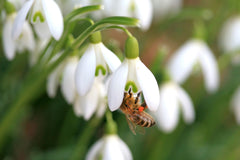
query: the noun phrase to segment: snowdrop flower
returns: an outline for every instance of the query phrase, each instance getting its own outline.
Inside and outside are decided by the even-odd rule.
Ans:
[[[14,24],[12,32],[13,38],[16,39],[21,34],[24,22],[29,12],[30,20],[31,18],[31,23],[37,25],[34,25],[37,33],[40,37],[41,38],[48,35],[49,30],[53,37],[57,40],[59,40],[63,32],[63,17],[60,9],[56,2],[53,0],[29,0],[24,3],[23,7],[19,10],[18,14],[14,22]]]
[[[138,56],[139,54],[138,42],[137,41],[134,37],[129,37],[126,42],[125,49],[126,58],[119,68],[114,72],[111,79],[109,83],[108,94],[108,102],[110,110],[113,111],[117,110],[120,106],[122,102],[124,94],[124,92],[128,90],[131,86],[133,92],[138,92],[142,91],[143,93],[144,98],[148,107],[151,111],[156,111],[159,104],[159,93],[158,86],[156,80],[154,76],[151,72],[141,61]]]
[[[165,132],[170,132],[174,130],[178,122],[180,113],[180,110],[182,110],[183,114],[184,121],[189,124],[193,122],[195,117],[194,108],[191,99],[187,93],[176,83],[172,82],[165,82],[160,88],[160,103],[159,107],[157,111],[154,115],[156,116],[157,123],[160,128],[161,129]]]
[[[87,154],[86,159],[87,160],[92,160],[99,159],[100,156],[102,160],[133,160],[131,152],[128,147],[117,135],[113,134],[110,135],[107,135],[101,139],[96,142],[90,149]]]
[[[106,94],[107,86],[107,80],[104,84],[104,80],[103,77],[96,77],[94,80],[94,82],[91,89],[90,90],[85,96],[77,96],[76,100],[74,104],[74,111],[77,116],[83,116],[85,120],[89,120],[94,113],[96,112],[96,116],[99,117],[103,116],[104,113],[106,109],[107,103],[107,97],[106,99],[107,92]]]
[[[30,51],[33,51],[35,47],[35,43],[33,33],[30,26],[28,22],[24,21],[23,20],[22,32],[21,37],[20,35],[17,39],[13,39],[11,35],[11,33],[13,26],[13,22],[16,16],[16,13],[12,13],[12,14],[7,15],[6,20],[3,27],[3,37],[2,35],[3,41],[3,47],[5,55],[6,56],[8,60],[12,60],[14,58],[17,51],[22,52],[26,49]]]
[[[123,0],[119,1],[113,0],[103,0],[104,8],[104,12],[106,15],[107,16],[121,16],[134,17],[139,19],[140,21],[141,27],[143,30],[147,30],[150,27],[152,19],[153,13],[153,8],[151,0]]]
[[[178,83],[183,83],[187,78],[190,74],[193,69],[195,64],[199,62],[203,72],[206,88],[208,92],[213,92],[217,90],[219,85],[219,75],[218,66],[213,54],[204,41],[195,39],[192,39],[187,42],[178,50],[176,52],[170,61],[168,65],[169,72],[174,81]]]
[[[222,29],[220,33],[219,44],[219,45],[223,50],[225,52],[233,52],[237,50],[240,50],[240,29],[239,31],[240,25],[240,16],[236,16],[229,19],[225,22]]]
[[[117,56],[112,52],[104,46],[104,45],[101,41],[101,37],[100,32],[97,32],[92,35],[90,40],[91,42],[88,48],[80,60],[77,67],[75,80],[76,84],[77,90],[80,96],[83,96],[87,94],[90,90],[93,84],[95,76],[102,74],[102,75],[106,75],[108,71],[108,69],[112,72],[116,70],[119,66],[121,63]]]
[[[231,102],[231,108],[235,116],[237,123],[240,124],[240,87],[238,87],[234,94],[232,99]]]
[[[154,19],[158,20],[161,19],[166,16],[169,15],[175,14],[180,11],[180,10],[182,6],[182,0],[152,0],[153,4],[154,15]]]

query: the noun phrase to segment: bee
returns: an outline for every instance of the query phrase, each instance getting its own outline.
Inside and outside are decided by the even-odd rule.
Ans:
[[[120,107],[121,111],[125,114],[129,127],[133,133],[135,135],[136,135],[136,131],[137,126],[140,126],[139,131],[140,133],[144,134],[144,132],[145,132],[143,127],[151,127],[155,124],[155,120],[149,114],[144,111],[147,107],[146,103],[145,102],[141,104],[140,103],[140,98],[141,92],[139,92],[135,97],[131,91],[131,87],[129,90],[129,91],[124,93],[124,96],[123,101]]]

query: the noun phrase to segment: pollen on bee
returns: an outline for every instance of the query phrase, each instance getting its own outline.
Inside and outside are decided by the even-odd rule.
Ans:
[[[144,107],[141,106],[137,109],[141,112],[144,111]]]

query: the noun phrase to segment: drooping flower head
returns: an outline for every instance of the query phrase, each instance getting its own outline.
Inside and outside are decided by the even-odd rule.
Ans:
[[[49,38],[48,33],[49,31],[56,40],[59,40],[63,32],[63,27],[64,29],[63,22],[63,17],[60,9],[56,2],[53,0],[29,0],[24,3],[23,7],[19,10],[18,14],[14,22],[12,33],[13,38],[15,39],[19,37],[22,31],[24,22],[28,14],[32,24],[36,24],[34,26],[39,37],[42,38]]]
[[[215,58],[214,55],[207,45],[203,40],[197,39],[192,39],[185,43],[180,49],[176,51],[174,55],[171,59],[168,65],[168,67],[169,73],[173,80],[178,83],[182,83],[185,81],[192,71],[195,65],[198,61],[203,72],[205,84],[207,91],[212,92],[216,91],[218,89],[219,83],[219,75],[218,66]]]
[[[94,82],[95,76],[103,75],[107,75],[109,71],[110,72],[113,72],[118,68],[121,63],[121,62],[116,55],[107,48],[104,45],[101,41],[101,36],[100,32],[97,32],[92,35],[90,39],[90,43],[87,49],[81,58],[79,62],[77,67],[75,80],[76,84],[77,90],[80,96],[83,96],[87,94],[90,90]]]
[[[176,126],[179,120],[180,112],[181,111],[182,111],[184,120],[188,124],[193,122],[195,118],[194,108],[191,99],[185,90],[180,87],[177,83],[169,81],[164,83],[160,86],[160,102],[159,107],[156,113],[154,113],[158,126],[165,132],[171,132]]]
[[[126,91],[131,87],[133,92],[137,93],[138,92],[142,91],[144,98],[149,109],[153,111],[156,111],[158,107],[159,103],[159,92],[157,83],[155,78],[151,71],[142,63],[138,56],[139,56],[139,51],[138,44],[137,40],[133,37],[129,37],[126,42],[125,49],[125,51],[126,57],[124,61],[121,65],[113,74],[110,81],[108,91],[108,103],[111,111],[115,111],[119,108],[121,104],[123,99],[124,93]]]
[[[128,147],[117,135],[113,134],[114,135],[107,135],[95,143],[90,149],[87,154],[86,159],[87,160],[94,160],[99,158],[100,157],[104,160],[131,160],[133,159],[132,156],[131,152]]]
[[[31,28],[28,22],[24,20],[22,25],[22,35],[15,39],[13,39],[11,35],[12,33],[12,31],[14,20],[16,16],[15,8],[12,8],[12,10],[7,10],[7,14],[5,18],[5,22],[3,28],[3,37],[2,35],[3,41],[3,47],[5,55],[6,56],[8,60],[12,60],[15,56],[17,51],[19,52],[23,52],[25,49],[31,51],[33,51],[35,47],[35,43],[33,33]],[[12,4],[9,2],[5,2],[7,3],[10,5]]]

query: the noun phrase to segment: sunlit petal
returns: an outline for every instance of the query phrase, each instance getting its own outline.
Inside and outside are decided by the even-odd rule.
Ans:
[[[159,90],[157,82],[154,76],[150,70],[139,60],[138,61],[136,64],[136,73],[138,81],[139,84],[142,90],[144,98],[147,104],[148,108],[152,111],[156,111],[159,105],[159,99],[160,95],[159,94]]]
[[[42,0],[43,9],[45,14],[46,19],[49,27],[49,29],[51,33],[56,40],[59,40],[63,32],[63,17],[60,9],[56,2],[53,0]]]
[[[22,32],[22,28],[25,21],[27,15],[34,1],[35,0],[28,0],[19,11],[13,25],[12,34],[13,39],[17,39],[21,33]]]
[[[102,54],[108,66],[111,71],[112,72],[113,72],[120,66],[121,62],[117,56],[111,51],[102,44],[101,45]]]
[[[90,90],[92,85],[94,81],[96,65],[96,58],[94,49],[92,45],[89,45],[88,49],[86,51],[82,57],[81,58],[79,62],[77,67],[75,81],[78,93],[80,94],[80,96],[86,95],[89,90]]]
[[[108,94],[108,104],[111,111],[113,111],[117,110],[120,106],[122,102],[123,98],[126,81],[127,81],[128,69],[127,61],[125,60],[122,64],[113,74],[109,83]]]

